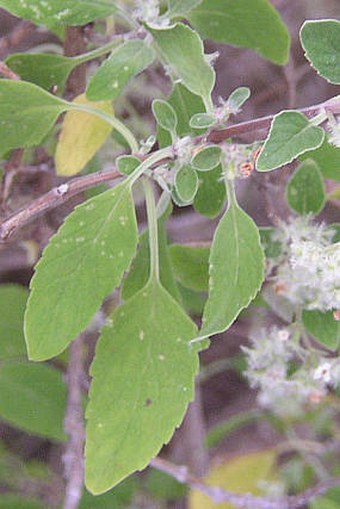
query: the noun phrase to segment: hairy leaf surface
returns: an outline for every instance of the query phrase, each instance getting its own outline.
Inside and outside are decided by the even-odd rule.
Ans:
[[[25,334],[30,359],[43,360],[59,354],[90,322],[105,297],[119,284],[124,272],[129,266],[137,246],[137,228],[134,207],[129,186],[123,183],[89,200],[75,209],[70,215],[46,248],[36,268],[35,274],[31,282],[31,292],[26,313]]]
[[[143,469],[158,452],[164,443],[168,442],[175,428],[180,424],[188,404],[193,397],[195,375],[198,369],[198,358],[195,349],[188,342],[196,336],[196,327],[174,300],[156,281],[152,280],[142,290],[115,311],[112,316],[112,324],[104,329],[100,338],[91,372],[93,379],[90,391],[90,401],[87,409],[86,480],[87,487],[93,494],[102,493],[115,485],[132,472]]]

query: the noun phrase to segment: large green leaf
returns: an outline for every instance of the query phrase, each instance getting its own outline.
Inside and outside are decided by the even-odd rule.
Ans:
[[[168,0],[168,4],[169,8],[167,13],[166,14],[167,17],[171,18],[180,17],[184,17],[195,7],[199,5],[202,1],[203,0]]]
[[[50,26],[71,25],[83,25],[101,17],[105,17],[111,14],[116,10],[115,3],[111,0],[30,0],[26,1],[20,0],[0,0],[0,6],[6,10],[19,17],[33,21],[37,24]]]
[[[102,64],[98,70],[90,80],[86,92],[87,97],[91,100],[112,100],[117,97],[130,79],[144,70],[154,61],[154,52],[143,40],[131,40],[126,42],[114,50],[108,59]]]
[[[204,52],[203,44],[197,33],[187,26],[181,23],[175,25],[164,29],[159,29],[148,27],[148,29],[152,34],[165,63],[176,78],[180,79],[185,86],[193,93],[202,97],[205,103],[209,103],[211,94],[215,81],[215,75],[214,71],[207,61]]]
[[[300,214],[310,214],[308,213],[318,214],[324,206],[326,199],[323,181],[321,173],[316,163],[311,159],[307,159],[301,163],[290,179],[287,186],[286,195],[289,206],[296,212]]]
[[[321,146],[314,150],[308,151],[300,155],[298,159],[303,160],[311,158],[315,161],[320,169],[322,174],[324,178],[340,181],[340,148],[335,146],[331,144],[325,139]]]
[[[240,208],[232,202],[217,227],[211,248],[209,273],[210,277],[209,284],[209,295],[204,311],[201,335],[206,336],[226,330],[236,318],[242,309],[248,306],[260,288],[264,278],[264,255],[257,226],[249,216]]]
[[[137,228],[133,202],[129,186],[123,183],[93,198],[76,208],[50,242],[37,266],[36,271],[31,283],[31,292],[26,313],[25,332],[30,359],[42,360],[52,357],[63,351],[66,347],[89,323],[105,297],[119,284],[124,272],[128,267],[136,251],[137,237]]]
[[[28,432],[59,441],[65,440],[65,435],[63,431],[63,421],[66,403],[66,388],[60,372],[53,368],[42,364],[24,363],[1,365],[0,372],[0,417],[16,427]]]
[[[264,57],[278,64],[285,64],[288,60],[290,40],[289,33],[277,12],[268,0],[205,0],[196,8],[189,13],[189,20],[204,38],[209,38],[215,41],[252,49]]]
[[[68,108],[68,103],[48,93],[37,86],[27,82],[6,80],[0,80],[0,155],[12,148],[21,147],[27,147],[39,144],[52,126],[60,114]]]
[[[226,197],[226,191],[222,176],[222,168],[220,164],[218,167],[208,172],[200,172],[199,177],[199,185],[197,193],[195,197],[193,205],[196,211],[210,218],[216,217],[221,211],[225,203]]]
[[[210,249],[207,247],[195,247],[176,244],[170,245],[170,252],[172,264],[174,269],[175,275],[182,285],[188,288],[199,291],[204,291],[208,290],[208,264]]]
[[[315,126],[302,114],[296,111],[283,111],[274,117],[270,131],[260,154],[257,160],[256,166],[258,171],[269,171],[291,162],[300,155],[309,150],[319,148],[323,141],[325,136],[324,130],[319,127]]]
[[[302,27],[300,33],[301,42],[307,58],[320,75],[328,81],[335,84],[340,84],[340,21],[336,20],[314,20],[305,22]]]
[[[306,329],[312,336],[324,346],[333,350],[337,350],[340,346],[340,322],[335,319],[332,311],[324,313],[317,310],[307,311],[309,310],[303,310],[303,322]]]
[[[28,291],[20,285],[0,285],[0,359],[4,359],[19,356],[26,356],[26,351],[23,330],[24,311],[28,295]]]
[[[194,378],[198,368],[198,359],[196,351],[188,342],[196,336],[196,327],[174,300],[156,281],[152,280],[146,286],[123,305],[115,310],[112,316],[112,324],[104,329],[100,338],[91,372],[93,379],[90,391],[90,399],[86,414],[87,420],[86,464],[86,486],[94,494],[102,493],[118,483],[132,472],[143,469],[158,452],[164,443],[168,442],[176,427],[180,424],[188,404],[193,397],[194,387]]]

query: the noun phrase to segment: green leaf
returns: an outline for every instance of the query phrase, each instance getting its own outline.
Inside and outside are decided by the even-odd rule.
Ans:
[[[6,60],[8,67],[21,77],[21,79],[35,84],[47,90],[48,90],[55,86],[59,87],[57,92],[62,93],[66,81],[72,69],[78,65],[78,61],[74,59],[58,55],[46,54],[38,54],[18,53],[9,56]]]
[[[23,498],[12,495],[0,495],[0,507],[3,509],[43,509],[43,507],[39,501],[28,499],[27,497]]]
[[[210,97],[215,81],[215,75],[214,71],[205,58],[203,44],[197,33],[187,26],[181,23],[175,25],[164,29],[158,29],[147,27],[152,35],[164,61],[176,78],[179,78],[188,89],[193,93],[202,97],[205,104],[210,104]]]
[[[189,19],[204,39],[208,38],[218,42],[230,44],[234,46],[250,48],[271,61],[278,64],[285,64],[288,60],[290,41],[289,33],[278,13],[272,6],[268,0],[236,0],[205,0],[189,14]]]
[[[66,403],[66,388],[60,372],[53,368],[42,364],[24,363],[1,365],[0,372],[0,417],[16,427],[28,432],[59,441],[65,440],[65,435],[63,431],[63,422]]]
[[[334,487],[336,488],[329,489],[326,494],[322,497],[320,497],[312,501],[310,505],[311,509],[337,509],[339,508],[340,500],[340,488],[338,487]]]
[[[68,108],[68,104],[64,101],[48,93],[35,85],[21,81],[13,81],[4,79],[0,81],[0,155],[13,148],[22,147],[28,147],[39,144],[46,135],[60,114]]]
[[[178,284],[179,289],[181,296],[181,302],[183,303],[183,307],[189,315],[194,316],[201,317],[203,313],[204,307],[206,300],[206,294],[202,292],[198,292],[185,287]]]
[[[28,295],[28,291],[24,288],[18,285],[7,284],[7,285],[0,285],[0,359],[6,359],[18,356],[26,356],[26,350],[23,332],[23,324],[25,307]]]
[[[212,171],[206,172],[200,172],[199,177],[199,185],[197,193],[195,197],[193,205],[196,211],[210,218],[216,217],[221,211],[224,205],[226,198],[226,192],[224,183],[222,177],[222,168],[220,165]]]
[[[205,308],[203,318],[202,336],[207,336],[226,330],[234,321],[242,309],[248,306],[259,290],[264,278],[264,255],[257,226],[249,216],[235,203],[231,202],[228,209],[222,218],[216,230],[211,248],[209,264],[209,295]]]
[[[221,148],[216,145],[212,145],[202,149],[193,157],[191,161],[191,165],[197,170],[202,172],[209,171],[213,169],[220,163],[221,153]]]
[[[160,127],[174,134],[176,133],[177,123],[177,117],[176,113],[171,104],[163,100],[155,99],[152,103],[152,111],[155,118]]]
[[[273,227],[260,227],[259,230],[261,242],[265,253],[266,258],[273,259],[277,258],[281,255],[282,251],[282,246],[281,242],[273,237],[277,229]]]
[[[323,181],[321,173],[316,163],[311,159],[307,159],[300,164],[288,182],[286,190],[286,197],[290,208],[299,214],[305,215],[310,213],[317,214],[323,209],[326,199]]]
[[[115,509],[126,509],[130,506],[132,499],[137,487],[136,479],[134,477],[130,477],[120,484],[113,490],[100,496],[94,496],[85,490],[78,509],[106,509],[110,508]]]
[[[317,148],[322,144],[325,135],[324,130],[310,123],[304,115],[295,111],[283,111],[274,117],[270,131],[260,154],[257,160],[256,166],[258,171],[270,171],[291,162],[297,157],[309,150]]]
[[[340,322],[335,319],[332,311],[324,313],[317,310],[308,311],[304,309],[303,314],[303,322],[307,332],[313,336],[318,341],[324,346],[332,350],[337,350],[340,346]]]
[[[251,95],[250,89],[246,87],[239,87],[232,92],[227,101],[229,107],[232,112],[237,112]]]
[[[208,291],[208,270],[210,249],[207,247],[194,247],[177,244],[172,244],[170,248],[171,261],[173,266],[174,272],[176,277],[183,286],[198,291]]]
[[[100,67],[90,80],[87,87],[86,96],[91,100],[112,100],[119,96],[119,95],[129,80],[147,68],[154,61],[154,52],[143,40],[130,40],[116,48]]]
[[[193,397],[194,389],[194,378],[198,368],[198,360],[196,351],[188,342],[196,336],[196,327],[174,300],[156,281],[151,280],[147,285],[113,313],[111,326],[104,328],[96,350],[96,355],[91,370],[93,379],[90,391],[90,399],[86,414],[87,420],[86,464],[86,486],[94,494],[100,494],[118,483],[132,472],[143,469],[159,451],[163,444],[169,441],[176,427],[180,424],[188,404]]]
[[[34,360],[44,360],[59,354],[82,331],[87,327],[105,297],[120,283],[123,273],[127,269],[136,250],[137,240],[137,228],[133,202],[129,186],[123,183],[91,199],[76,208],[70,215],[46,248],[36,268],[35,274],[31,282],[31,292],[26,313],[25,334],[30,358]]]
[[[328,143],[326,137],[321,146],[314,150],[308,151],[298,157],[301,160],[310,159],[310,158],[314,160],[318,166],[324,178],[340,181],[340,148]]]
[[[207,113],[196,113],[191,117],[189,122],[190,126],[194,129],[204,129],[212,126],[216,123],[216,119],[214,116]]]
[[[119,172],[124,175],[130,175],[141,163],[141,162],[136,156],[128,155],[121,155],[123,156],[119,156],[116,160],[116,165]]]
[[[166,17],[170,18],[180,17],[184,17],[195,7],[199,5],[202,1],[203,0],[168,0],[168,6],[169,8],[166,14]]]
[[[151,469],[147,476],[146,483],[147,492],[151,494],[154,498],[163,500],[167,502],[175,500],[186,496],[187,492],[187,486],[184,484],[179,482],[171,476],[155,469]]]
[[[116,11],[115,3],[111,0],[30,0],[27,2],[20,0],[0,0],[0,7],[21,18],[30,20],[37,24],[52,27],[56,26],[77,25],[84,25],[98,18],[107,16]]]
[[[340,84],[340,21],[335,20],[318,20],[306,21],[303,25],[300,32],[301,43],[305,51],[306,57],[321,76],[331,83]]]
[[[184,165],[176,172],[175,179],[175,188],[179,199],[185,204],[193,203],[192,202],[196,194],[198,187],[198,179],[196,171],[192,167],[188,165]]]

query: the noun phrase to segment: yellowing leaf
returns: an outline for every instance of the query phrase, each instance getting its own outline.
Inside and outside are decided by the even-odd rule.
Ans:
[[[80,172],[104,143],[109,135],[112,128],[108,123],[92,114],[78,111],[68,111],[65,116],[55,155],[56,171],[58,175],[67,176],[71,176]],[[112,104],[108,101],[93,102],[86,99],[85,94],[81,94],[73,100],[76,103],[82,104],[100,109],[107,113],[113,114]]]
[[[251,493],[255,495],[262,495],[259,485],[260,481],[271,481],[275,480],[275,474],[273,471],[276,453],[273,449],[266,450],[236,457],[213,468],[204,480],[205,485],[218,486],[232,492],[239,493]],[[237,509],[235,505],[227,502],[215,504],[210,498],[198,491],[191,491],[189,495],[189,509],[214,509],[215,507],[219,509]]]

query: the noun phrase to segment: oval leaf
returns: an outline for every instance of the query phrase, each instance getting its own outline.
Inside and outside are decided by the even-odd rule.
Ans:
[[[184,165],[176,172],[175,181],[175,187],[177,194],[179,198],[184,204],[188,204],[192,202],[196,194],[198,187],[198,178],[196,172],[192,167],[188,165]]]
[[[136,156],[128,155],[122,155],[117,158],[116,161],[117,168],[121,174],[126,175],[130,175],[141,163],[140,158],[139,160]]]
[[[55,154],[56,174],[63,176],[71,176],[80,172],[105,142],[111,131],[112,127],[104,120],[92,114],[78,111],[71,110],[67,112],[64,119]],[[73,102],[79,104],[84,104],[112,114],[113,110],[110,102],[92,102],[87,100],[84,93],[75,98]]]
[[[337,350],[340,346],[340,322],[335,319],[332,311],[325,313],[315,310],[311,311],[303,310],[303,322],[307,332],[313,336],[319,343],[332,350]]]
[[[26,356],[26,350],[23,332],[23,326],[24,314],[28,293],[27,289],[18,285],[0,285],[0,359],[6,359],[18,356]]]
[[[305,22],[302,27],[300,33],[301,42],[305,52],[306,57],[321,76],[331,83],[340,84],[340,21],[336,20],[314,20]]]
[[[60,372],[53,368],[42,364],[24,363],[1,365],[0,374],[0,416],[11,424],[27,432],[60,441],[64,441],[66,437],[63,431],[63,422],[66,403],[66,388]]]
[[[155,118],[159,126],[168,131],[174,134],[176,133],[177,123],[177,116],[175,111],[169,103],[165,101],[159,99],[155,99],[152,104],[152,111]]]
[[[4,79],[0,81],[0,155],[12,148],[23,147],[27,147],[38,145],[50,129],[60,114],[68,108],[68,104],[64,101],[50,94],[33,84],[21,81],[13,81]]]
[[[291,162],[300,155],[309,150],[317,148],[322,144],[325,134],[322,128],[313,125],[303,114],[295,111],[283,111],[274,117],[270,131],[256,163],[256,167],[258,171],[270,171]]]
[[[193,205],[196,211],[210,218],[216,217],[221,211],[225,203],[226,197],[226,191],[222,176],[222,169],[220,165],[216,168],[208,172],[200,172],[199,177],[199,185],[197,193],[195,197]]]
[[[318,214],[324,206],[326,199],[323,181],[321,173],[316,163],[312,159],[307,159],[299,166],[290,179],[287,186],[286,195],[289,206],[296,212],[299,214],[310,214],[308,213]]]
[[[288,61],[290,38],[288,30],[277,12],[268,0],[205,0],[189,14],[189,19],[193,25],[203,37],[219,42],[230,44],[234,46],[250,48],[266,58],[278,64],[284,64]]]
[[[216,122],[216,118],[213,116],[209,114],[205,113],[197,113],[190,118],[190,122],[189,123],[191,128],[198,129],[207,128],[213,126]]]
[[[203,316],[203,326],[200,334],[204,337],[224,331],[231,325],[243,308],[247,307],[256,295],[262,284],[264,277],[264,255],[257,226],[249,216],[233,202],[221,220],[216,230],[211,249],[209,263],[209,273],[210,277],[209,284],[209,294]]]
[[[213,169],[220,163],[221,153],[221,148],[216,145],[212,146],[209,146],[199,151],[191,160],[191,164],[196,170],[201,171],[208,171]]]
[[[31,282],[31,292],[25,318],[25,333],[29,356],[32,360],[44,360],[59,354],[82,331],[87,327],[105,297],[120,283],[123,273],[127,269],[136,250],[137,240],[137,228],[133,202],[130,189],[126,184],[120,184],[78,206],[70,215],[46,248],[36,268],[35,274]]]
[[[210,97],[215,81],[215,75],[214,71],[207,61],[204,54],[204,49],[202,41],[196,32],[181,22],[175,25],[164,29],[158,29],[147,27],[153,36],[157,46],[165,62],[176,77],[178,77],[191,92],[202,97],[205,102],[210,102]]]
[[[91,372],[93,379],[90,391],[90,399],[86,414],[87,420],[86,464],[86,486],[92,493],[99,494],[109,489],[134,471],[143,469],[158,452],[164,443],[168,442],[176,428],[181,422],[188,404],[193,397],[194,389],[194,378],[198,369],[198,358],[194,348],[189,345],[189,341],[196,336],[196,327],[179,306],[157,282],[151,280],[149,284],[114,312],[112,316],[112,325],[104,329],[98,344]]]
[[[238,112],[241,107],[250,96],[251,94],[250,89],[246,87],[239,87],[233,91],[229,97],[227,102],[231,112],[235,113]]]
[[[143,40],[131,40],[121,45],[113,51],[107,60],[105,60],[98,70],[90,80],[86,92],[86,96],[91,100],[114,100],[121,92],[130,79],[144,70],[154,61],[154,52]]]

